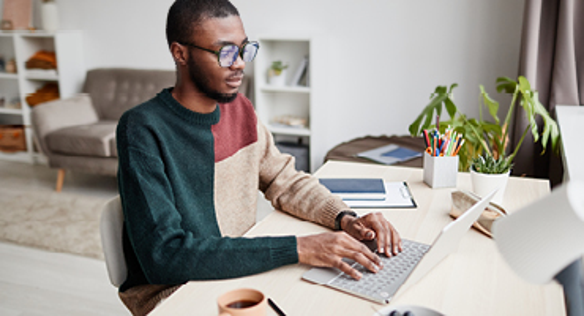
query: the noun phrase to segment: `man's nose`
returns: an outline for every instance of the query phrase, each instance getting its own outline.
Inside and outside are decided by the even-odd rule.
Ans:
[[[235,69],[239,69],[243,70],[244,69],[246,64],[243,60],[241,56],[241,55],[238,54],[236,59],[233,64],[232,64],[230,68]]]

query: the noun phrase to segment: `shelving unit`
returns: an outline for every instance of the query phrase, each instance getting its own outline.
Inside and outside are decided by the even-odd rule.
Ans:
[[[320,48],[321,40],[317,35],[279,34],[275,35],[259,36],[260,50],[254,62],[255,98],[256,111],[259,118],[268,128],[273,135],[275,141],[286,141],[308,145],[309,168],[312,172],[318,168],[322,162],[324,154],[316,145],[323,136],[321,130],[325,123],[318,115],[326,110],[325,101],[321,96],[326,95],[323,91],[325,85],[320,82],[320,75],[323,71],[324,64],[321,57],[324,51]],[[267,71],[272,62],[279,60],[288,64],[285,86],[273,86],[268,83]],[[305,56],[309,56],[309,64],[306,75],[310,78],[310,86],[296,86],[289,84]],[[274,123],[274,117],[289,115],[302,118],[307,120],[307,127],[293,127]]]
[[[4,96],[7,104],[17,97],[21,103],[21,109],[11,109],[0,107],[0,124],[11,124],[24,125],[27,148],[27,152],[5,153],[0,151],[0,159],[35,163],[43,160],[42,155],[35,151],[30,116],[31,108],[26,102],[26,96],[34,92],[48,82],[57,83],[61,98],[67,98],[79,92],[85,75],[83,56],[82,35],[81,31],[59,31],[55,33],[50,33],[39,31],[33,33],[21,31],[0,31],[0,51],[6,62],[14,58],[16,62],[17,70],[16,74],[0,72],[0,95]],[[28,71],[25,66],[26,61],[39,50],[55,51],[57,59],[57,70],[53,72]]]

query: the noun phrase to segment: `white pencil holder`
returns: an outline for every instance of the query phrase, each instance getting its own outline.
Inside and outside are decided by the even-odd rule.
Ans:
[[[432,188],[447,188],[456,187],[457,183],[458,168],[459,156],[454,156],[438,157],[429,155],[426,151],[423,157],[423,167],[424,165],[423,176],[424,182]]]

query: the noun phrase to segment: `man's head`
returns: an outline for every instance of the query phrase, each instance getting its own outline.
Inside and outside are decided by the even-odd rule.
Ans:
[[[241,83],[245,64],[241,58],[236,56],[232,64],[220,63],[220,58],[215,52],[220,51],[225,45],[233,45],[241,49],[248,40],[237,10],[228,0],[176,0],[169,11],[166,30],[168,43],[179,72],[179,80],[190,81],[193,87],[208,98],[220,102],[229,102],[236,97],[238,88]]]
[[[169,48],[173,42],[183,43],[191,41],[194,33],[199,30],[204,20],[212,18],[224,18],[232,16],[239,16],[238,10],[227,0],[176,0],[170,9],[167,17],[166,34]]]

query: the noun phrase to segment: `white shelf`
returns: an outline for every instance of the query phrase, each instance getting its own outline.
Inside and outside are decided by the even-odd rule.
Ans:
[[[5,103],[17,98],[21,101],[22,109],[14,109],[0,108],[0,115],[11,121],[15,118],[8,115],[19,115],[21,124],[25,126],[26,145],[27,151],[15,153],[0,153],[0,159],[36,163],[42,160],[42,156],[33,150],[34,145],[30,114],[32,109],[26,104],[26,97],[48,83],[57,83],[61,98],[68,98],[81,91],[85,73],[83,54],[82,31],[61,31],[53,32],[37,31],[33,32],[27,31],[17,31],[11,32],[1,31],[0,36],[0,53],[9,59],[15,58],[18,74],[0,73],[0,94],[6,97]],[[26,61],[40,50],[56,52],[58,70],[26,69]]]
[[[275,134],[286,135],[295,136],[308,137],[311,135],[311,131],[308,128],[287,126],[270,124],[269,123],[268,128],[271,132]]]
[[[303,144],[308,145],[308,163],[310,172],[314,172],[322,163],[323,156],[321,145],[325,123],[319,116],[320,111],[326,109],[326,94],[323,90],[327,85],[319,78],[324,78],[326,59],[323,55],[325,51],[322,46],[324,41],[316,34],[293,34],[284,32],[280,34],[268,34],[257,38],[261,47],[254,62],[254,68],[255,98],[254,103],[258,117],[267,127],[274,137],[275,142],[287,142],[297,140]],[[305,75],[310,82],[310,86],[276,86],[268,84],[268,69],[274,61],[281,61],[288,65],[290,70],[284,79],[286,83],[291,82],[304,64],[307,56],[309,60]],[[307,119],[308,126],[304,127],[287,126],[274,123],[275,119],[288,116]]]
[[[266,92],[282,92],[287,93],[285,92],[294,93],[309,94],[311,90],[310,91],[310,87],[296,86],[283,86],[285,87],[278,86],[274,86],[266,85],[260,87],[260,90]]]
[[[0,79],[12,79],[17,80],[19,75],[11,73],[0,72]]]
[[[22,109],[14,109],[0,108],[0,114],[5,114],[18,115],[22,115]]]
[[[58,81],[59,77],[58,75],[54,74],[26,74],[25,77],[25,79],[32,80],[51,81]]]

